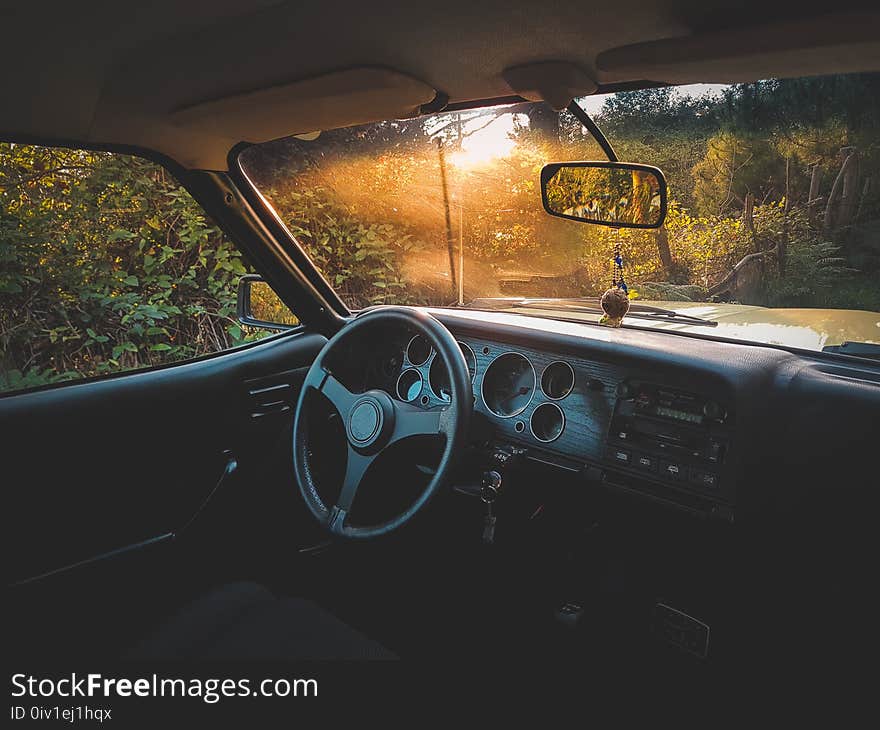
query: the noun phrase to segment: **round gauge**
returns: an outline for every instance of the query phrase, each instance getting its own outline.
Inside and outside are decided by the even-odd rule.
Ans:
[[[429,382],[431,389],[435,396],[446,402],[451,402],[451,397],[449,379],[447,370],[440,356],[435,356],[431,364],[429,372]],[[476,371],[476,358],[472,349],[466,344],[462,342],[457,342],[464,356],[468,369],[471,381],[473,381]]]
[[[430,344],[425,338],[420,335],[415,335],[410,341],[406,349],[406,354],[411,364],[417,367],[422,365],[427,362],[432,352],[432,348]]]
[[[402,400],[409,402],[416,400],[420,394],[422,389],[422,377],[418,370],[414,368],[409,368],[402,373],[398,379],[396,389],[398,397]]]
[[[402,356],[399,352],[390,353],[380,358],[378,365],[379,371],[382,376],[387,379],[392,379],[400,370],[402,366]]]
[[[532,397],[536,386],[536,375],[533,367],[529,360],[517,353],[506,353],[496,358],[487,369],[482,381],[482,397],[488,409],[494,414],[500,417],[509,417],[517,415],[525,409]]]
[[[556,400],[564,398],[573,390],[575,377],[573,369],[567,362],[561,361],[557,361],[549,364],[544,370],[541,379],[541,388],[547,397]]]
[[[530,426],[532,433],[537,440],[547,443],[553,441],[561,435],[565,424],[565,420],[563,412],[556,403],[545,402],[537,407],[533,412],[530,421]]]

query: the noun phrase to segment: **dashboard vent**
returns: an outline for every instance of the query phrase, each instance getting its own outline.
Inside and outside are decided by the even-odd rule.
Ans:
[[[248,413],[253,422],[291,413],[294,406],[302,379],[307,371],[306,367],[245,381]]]

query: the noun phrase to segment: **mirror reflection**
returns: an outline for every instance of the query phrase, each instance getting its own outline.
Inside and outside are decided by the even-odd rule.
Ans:
[[[274,291],[269,284],[263,281],[252,281],[250,285],[250,311],[253,318],[265,322],[277,324],[294,326],[299,324],[299,320],[289,308]]]
[[[657,227],[662,222],[664,211],[663,181],[658,174],[650,169],[622,165],[613,167],[597,163],[559,164],[545,183],[545,198],[549,213],[556,215],[588,222],[627,227]]]

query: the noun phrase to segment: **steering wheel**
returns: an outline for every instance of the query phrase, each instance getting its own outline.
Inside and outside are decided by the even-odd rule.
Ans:
[[[441,487],[464,446],[473,409],[473,399],[468,368],[460,347],[449,330],[430,314],[413,308],[396,306],[376,309],[360,315],[336,333],[324,346],[306,374],[298,399],[293,422],[293,467],[300,491],[308,507],[317,520],[333,534],[345,538],[372,538],[384,535],[404,525],[420,511]],[[390,325],[414,330],[431,344],[447,369],[450,385],[450,402],[442,406],[429,408],[395,399],[383,390],[375,389],[360,393],[352,392],[327,369],[328,358],[344,343],[368,329]],[[383,523],[370,526],[348,525],[348,517],[360,484],[373,461],[390,446],[406,438],[420,435],[434,435],[445,437],[445,445],[436,471],[423,491],[408,509]],[[318,493],[310,464],[307,400],[315,390],[327,398],[339,413],[345,424],[347,460],[342,486],[336,504],[328,509]]]

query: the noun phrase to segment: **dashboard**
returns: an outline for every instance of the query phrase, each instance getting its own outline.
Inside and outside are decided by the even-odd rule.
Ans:
[[[699,387],[687,373],[667,374],[645,366],[629,366],[604,359],[600,354],[531,346],[527,338],[500,338],[495,328],[490,336],[461,323],[451,326],[470,373],[476,417],[484,421],[493,443],[518,450],[526,457],[573,473],[598,468],[607,484],[731,520],[736,497],[734,479],[725,473],[728,459],[734,451],[735,407],[724,388]],[[397,336],[373,342],[374,360],[365,371],[367,380],[381,379],[383,388],[399,399],[430,409],[449,402],[449,380],[443,363],[423,336]]]
[[[852,448],[880,414],[880,374],[872,364],[853,364],[852,359],[814,358],[770,347],[628,328],[613,329],[499,312],[430,309],[451,331],[460,345],[471,376],[476,421],[481,420],[492,444],[519,450],[526,458],[591,479],[598,479],[609,488],[731,523],[746,510],[761,511],[776,500],[802,501],[808,493],[798,487],[857,467],[868,455]],[[417,337],[399,334],[373,342],[373,362],[357,371],[383,380],[382,387],[399,398],[430,409],[448,401],[448,379],[429,345]],[[838,432],[826,427],[837,419],[842,421]],[[851,418],[865,426],[856,432],[849,424]],[[845,413],[837,405],[847,402]]]

